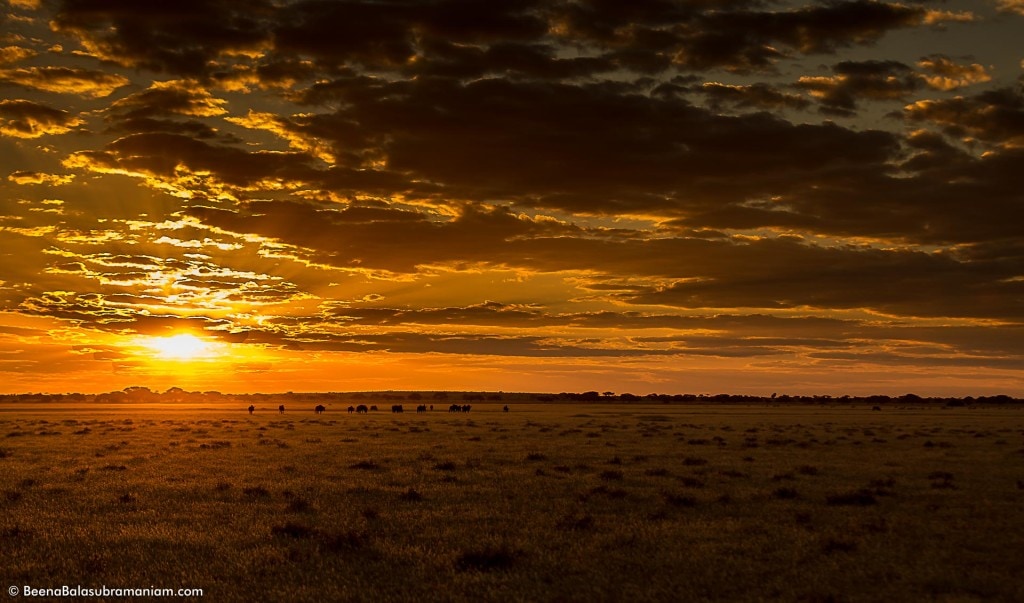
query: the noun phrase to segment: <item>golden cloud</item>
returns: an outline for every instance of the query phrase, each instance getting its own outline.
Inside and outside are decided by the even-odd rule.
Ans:
[[[20,138],[34,138],[48,134],[59,134],[64,133],[82,124],[83,120],[65,111],[51,108],[40,104],[25,100],[2,100],[0,104],[0,134]]]
[[[92,98],[106,97],[119,88],[128,84],[130,80],[120,75],[99,71],[66,67],[32,67],[0,70],[0,82],[18,85],[48,92],[80,95]]]
[[[14,63],[36,55],[37,53],[33,50],[17,46],[7,46],[0,49],[0,63]]]
[[[67,175],[52,174],[30,171],[24,171],[20,170],[12,173],[8,176],[8,180],[20,185],[34,185],[45,184],[49,186],[59,186],[69,184],[74,180],[75,175],[71,174]]]
[[[992,77],[984,66],[976,63],[968,65],[960,65],[943,56],[933,56],[921,59],[918,63],[919,68],[931,73],[922,75],[926,83],[931,87],[938,90],[949,91],[975,84],[991,81]]]
[[[1003,12],[1009,12],[1024,15],[1024,0],[999,0],[997,4],[998,9]]]

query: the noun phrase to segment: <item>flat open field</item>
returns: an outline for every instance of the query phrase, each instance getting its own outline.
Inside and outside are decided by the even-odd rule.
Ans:
[[[0,584],[33,587],[202,588],[205,600],[224,601],[620,601],[764,600],[835,601],[1024,601],[1024,408],[931,408],[870,410],[837,406],[762,407],[619,404],[516,404],[505,414],[499,404],[475,404],[471,413],[393,413],[380,401],[381,411],[356,416],[332,406],[321,416],[308,409],[261,407],[251,416],[242,408],[212,405],[8,406],[0,409]]]

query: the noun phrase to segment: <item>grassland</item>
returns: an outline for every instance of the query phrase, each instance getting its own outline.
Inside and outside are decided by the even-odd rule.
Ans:
[[[522,404],[502,413],[500,404],[475,404],[471,413],[348,414],[332,405],[324,415],[293,408],[279,415],[275,405],[261,405],[253,416],[231,406],[8,406],[0,410],[0,579],[11,585],[202,588],[207,601],[649,601],[1024,601],[1024,408],[884,409],[814,406],[775,407],[656,404]]]

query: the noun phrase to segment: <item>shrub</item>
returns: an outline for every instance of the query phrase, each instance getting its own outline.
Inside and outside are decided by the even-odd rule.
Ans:
[[[663,491],[662,496],[669,505],[677,507],[695,507],[697,504],[697,499],[690,496],[683,496]]]
[[[578,517],[571,514],[561,518],[556,524],[556,528],[569,531],[584,531],[592,529],[595,523],[593,517],[588,514]]]
[[[840,493],[828,496],[825,502],[829,505],[836,506],[867,506],[874,505],[878,502],[873,493],[867,490],[862,489],[857,491],[845,493]]]
[[[357,551],[366,548],[369,543],[369,537],[364,533],[349,530],[345,532],[321,534],[320,538],[323,548],[329,552],[338,553]]]
[[[854,552],[857,548],[857,543],[853,541],[833,539],[830,538],[823,544],[822,549],[825,554],[830,554],[836,552]]]
[[[506,546],[494,547],[489,546],[478,550],[467,551],[458,556],[454,563],[456,569],[460,571],[494,571],[505,570],[511,567],[517,558],[522,555],[520,551],[510,549]]]
[[[375,462],[371,460],[364,460],[366,461],[361,461],[354,464],[350,465],[350,468],[354,469],[371,470],[375,470],[381,467]]]
[[[410,487],[409,489],[402,493],[399,497],[402,501],[415,502],[423,500],[423,495],[413,488]]]
[[[288,522],[281,526],[272,526],[271,531],[272,535],[294,538],[310,538],[314,533],[313,529],[305,525],[293,522]]]
[[[286,507],[286,512],[299,513],[304,513],[312,510],[311,504],[306,500],[300,497],[291,500]]]

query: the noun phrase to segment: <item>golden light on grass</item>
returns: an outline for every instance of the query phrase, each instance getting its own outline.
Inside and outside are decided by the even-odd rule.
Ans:
[[[224,355],[223,344],[203,339],[191,334],[184,333],[165,337],[148,337],[140,343],[154,353],[156,358],[164,360],[184,361],[214,359]]]

